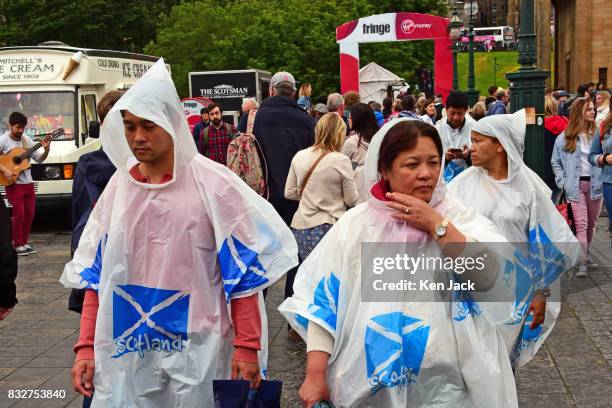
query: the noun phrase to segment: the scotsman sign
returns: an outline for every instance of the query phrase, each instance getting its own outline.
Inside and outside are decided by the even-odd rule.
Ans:
[[[236,71],[219,71],[197,72],[189,73],[190,96],[208,98],[220,104],[223,108],[224,112],[236,111],[240,111],[243,98],[251,97],[256,99],[261,103],[261,99],[267,95],[267,84],[269,83],[270,73],[268,72],[256,70],[240,70]]]

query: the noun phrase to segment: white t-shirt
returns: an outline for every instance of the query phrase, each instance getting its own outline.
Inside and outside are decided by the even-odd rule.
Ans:
[[[22,147],[27,149],[35,144],[30,137],[23,135],[19,141],[15,140],[10,137],[9,132],[5,132],[0,138],[0,154],[5,154],[7,153],[16,147]],[[16,184],[29,184],[34,182],[31,175],[31,170],[27,169],[20,173],[16,181]],[[32,158],[38,162],[44,151],[44,150],[42,147],[32,154]]]
[[[588,140],[586,134],[583,133],[579,134],[581,145],[581,170],[580,177],[587,176],[591,176],[591,165],[588,160],[588,155],[589,157],[591,143]]]

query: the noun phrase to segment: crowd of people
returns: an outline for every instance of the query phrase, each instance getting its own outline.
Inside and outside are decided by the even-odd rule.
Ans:
[[[375,407],[430,406],[432,400],[446,406],[518,407],[514,371],[532,359],[552,329],[560,310],[559,299],[551,299],[563,274],[578,265],[577,276],[585,276],[593,263],[590,246],[604,197],[611,215],[612,193],[612,116],[609,112],[609,94],[602,91],[567,101],[562,90],[546,98],[546,152],[550,165],[543,180],[522,162],[527,120],[524,109],[509,115],[509,91],[495,87],[472,108],[466,95],[456,90],[445,96],[408,95],[365,103],[356,91],[329,94],[325,103],[313,103],[310,83],[297,88],[294,76],[280,71],[271,78],[268,98],[261,103],[246,99],[238,126],[223,122],[223,107],[216,102],[201,111],[203,121],[190,131],[170,75],[161,59],[128,92],[109,92],[98,104],[103,149],[80,158],[73,193],[73,259],[66,265],[60,282],[71,289],[70,309],[82,314],[72,378],[74,389],[85,396],[84,406],[146,407],[215,406],[214,379],[244,379],[255,389],[264,386],[267,367],[267,344],[266,289],[285,276],[285,300],[278,308],[288,322],[288,337],[307,344],[306,376],[298,394],[307,408],[325,400],[339,407]],[[409,256],[462,257],[470,247],[499,261],[483,271],[434,271],[450,278],[473,280],[478,292],[500,287],[508,293],[505,308],[478,301],[458,290],[443,302],[435,292],[425,303],[406,298],[370,303],[362,300],[364,243],[402,243],[401,251]],[[11,229],[17,252],[27,251],[28,213],[27,206]],[[572,207],[575,233],[556,207],[561,194]],[[259,170],[266,190],[258,194],[244,175]],[[554,258],[532,252],[545,244],[565,245]],[[15,130],[2,143],[18,143],[22,120],[15,115]],[[491,243],[513,243],[516,252],[501,253]],[[6,317],[13,305],[0,305],[0,319]],[[434,272],[423,270],[424,278],[433,278]],[[526,268],[527,280],[518,271]]]

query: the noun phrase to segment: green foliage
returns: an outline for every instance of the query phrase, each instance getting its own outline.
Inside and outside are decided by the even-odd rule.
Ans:
[[[487,95],[487,89],[496,83],[500,87],[508,88],[508,81],[505,76],[505,74],[520,67],[518,63],[518,51],[500,51],[498,52],[475,52],[475,66],[476,88],[480,91],[481,95]],[[463,90],[467,90],[468,60],[468,52],[463,52],[458,54],[458,64],[459,86]],[[495,58],[498,66],[496,77],[495,75],[494,68]]]
[[[172,74],[181,96],[188,96],[188,72],[195,71],[255,68],[273,72],[284,70],[291,72],[298,81],[312,83],[314,95],[324,95],[339,89],[339,57],[338,46],[335,40],[335,28],[339,25],[360,17],[394,11],[408,11],[444,15],[446,3],[442,0],[415,0],[371,2],[367,0],[339,1],[331,0],[314,0],[307,2],[295,0],[242,0],[226,1],[202,0],[182,3],[160,18],[155,41],[145,47],[145,53],[163,56],[172,67]],[[408,42],[404,43],[381,43],[364,45],[361,49],[361,65],[375,61],[406,79],[414,78],[416,68],[422,65],[430,68],[433,64],[433,47],[431,42]]]
[[[397,1],[341,0],[225,0],[129,0],[0,0],[0,46],[32,45],[51,40],[61,41],[73,46],[139,52],[163,56],[172,67],[172,73],[181,97],[188,95],[187,73],[191,71],[257,68],[273,72],[283,70],[293,73],[298,81],[312,83],[314,95],[325,95],[339,89],[339,55],[334,29],[339,25],[360,17],[397,11],[408,11],[444,15],[446,11],[445,0],[401,0]],[[408,80],[414,80],[416,69],[422,65],[431,68],[433,64],[433,47],[431,42],[415,42],[364,44],[361,48],[361,66],[374,61]]]
[[[141,52],[143,47],[154,38],[159,15],[170,10],[179,0],[133,0],[127,1],[111,0],[0,0],[0,46],[34,45],[51,40],[62,41],[72,46]]]

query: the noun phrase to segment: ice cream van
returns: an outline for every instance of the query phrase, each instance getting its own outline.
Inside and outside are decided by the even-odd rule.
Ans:
[[[18,111],[29,117],[25,133],[34,139],[39,135],[49,133],[58,128],[64,128],[64,136],[51,142],[48,158],[41,165],[33,161],[31,169],[35,185],[37,207],[66,207],[70,205],[73,178],[79,157],[84,154],[100,148],[99,133],[100,126],[96,111],[96,103],[107,91],[128,88],[140,78],[159,57],[116,51],[77,48],[56,42],[48,42],[37,46],[0,47],[0,135],[8,130],[8,118],[11,112]],[[0,191],[5,198],[4,187],[0,186]]]

